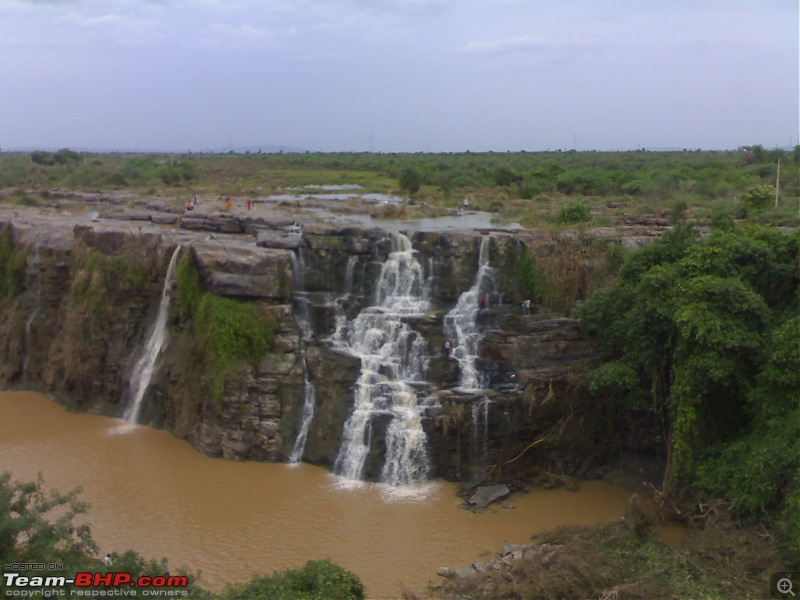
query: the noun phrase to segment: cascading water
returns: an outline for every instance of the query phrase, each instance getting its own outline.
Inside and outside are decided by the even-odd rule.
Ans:
[[[423,315],[431,306],[424,295],[425,281],[423,270],[416,258],[410,240],[404,235],[397,233],[392,237],[392,251],[383,266],[375,289],[375,304],[362,310],[356,318],[344,324],[332,337],[334,347],[360,357],[361,369],[356,386],[353,412],[345,424],[342,443],[335,464],[335,472],[345,478],[359,480],[363,478],[365,462],[370,449],[373,418],[383,415],[390,417],[391,421],[386,431],[386,456],[380,481],[396,486],[413,484],[426,480],[430,468],[415,384],[422,383],[427,364],[427,341],[410,327],[407,320]]]
[[[480,401],[473,404],[471,410],[470,450],[473,462],[480,465],[486,464],[488,453],[488,414],[490,401],[485,395]]]
[[[151,328],[148,338],[134,367],[129,387],[129,394],[132,399],[122,418],[131,423],[138,423],[140,412],[145,394],[150,384],[156,362],[166,337],[166,328],[177,260],[182,245],[178,245],[172,255],[168,267],[162,292],[157,316]]]
[[[304,401],[300,427],[289,461],[291,463],[298,463],[302,458],[304,452],[309,429],[314,416],[315,402],[315,388],[310,379],[306,356],[307,340],[312,336],[312,327],[310,317],[310,303],[305,290],[305,280],[306,270],[304,258],[299,248],[296,256],[293,252],[290,259],[292,268],[294,311],[295,318],[301,333],[300,346],[303,365]]]
[[[289,461],[291,463],[297,463],[302,459],[310,426],[314,416],[314,411],[316,398],[315,393],[315,388],[309,377],[307,362],[304,355],[303,358],[304,402],[300,429],[293,448]]]
[[[459,362],[460,376],[459,388],[466,390],[482,389],[481,377],[476,365],[481,334],[478,327],[477,320],[482,298],[484,304],[488,305],[489,292],[494,290],[493,270],[489,265],[489,236],[483,236],[480,244],[478,269],[472,287],[460,296],[455,307],[446,314],[444,320],[445,337],[451,342],[451,355]]]
[[[35,307],[26,322],[24,333],[25,354],[22,371],[23,375],[28,374],[31,356],[32,354],[33,324],[42,312],[42,280],[40,248],[37,243],[30,266],[30,273],[29,280],[33,282]]]

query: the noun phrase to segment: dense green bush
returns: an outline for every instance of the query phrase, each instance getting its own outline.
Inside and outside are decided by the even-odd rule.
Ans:
[[[253,578],[249,583],[229,587],[221,596],[221,600],[361,600],[365,598],[365,588],[358,576],[327,560],[311,560],[299,569],[291,569],[278,573]]]
[[[591,213],[589,207],[583,202],[571,202],[563,206],[560,210],[558,216],[558,223],[563,224],[576,224],[588,221],[591,219]]]
[[[769,207],[774,198],[774,188],[767,186],[757,186],[748,188],[740,197],[740,202],[746,211],[761,211]]]

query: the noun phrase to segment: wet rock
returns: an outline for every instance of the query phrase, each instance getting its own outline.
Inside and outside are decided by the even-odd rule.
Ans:
[[[475,493],[469,500],[469,503],[475,505],[479,508],[483,508],[496,501],[506,497],[511,493],[508,487],[504,485],[495,485],[493,486],[486,486],[478,487]]]
[[[437,571],[437,574],[442,577],[448,578],[452,578],[455,574],[449,568],[445,566],[441,566]]]

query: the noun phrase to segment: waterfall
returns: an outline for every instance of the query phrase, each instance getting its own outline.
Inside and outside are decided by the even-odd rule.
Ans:
[[[302,250],[298,248],[297,255],[293,253],[290,258],[292,270],[294,310],[295,319],[301,333],[300,346],[303,365],[304,400],[300,427],[289,461],[291,463],[297,463],[302,460],[309,429],[313,419],[316,399],[314,386],[310,379],[306,357],[307,341],[311,336],[313,331],[311,323],[309,301],[306,295],[305,284],[306,268]]]
[[[26,322],[24,332],[24,338],[25,356],[23,362],[22,372],[23,376],[28,375],[29,366],[32,353],[32,338],[33,324],[42,312],[42,279],[43,279],[39,244],[37,242],[30,267],[31,271],[30,278],[33,282],[35,306]]]
[[[480,401],[473,404],[471,410],[470,449],[472,461],[476,464],[485,465],[488,454],[488,414],[490,401],[485,395]]]
[[[151,328],[148,338],[134,367],[129,387],[129,394],[132,399],[122,418],[131,423],[138,422],[144,396],[149,386],[154,371],[155,365],[166,336],[166,327],[177,259],[182,245],[178,245],[172,255],[168,267],[162,292],[157,316]]]
[[[410,240],[404,235],[397,233],[392,236],[392,251],[383,265],[375,289],[374,305],[364,309],[351,321],[346,323],[332,337],[333,346],[360,358],[362,367],[356,383],[353,412],[345,424],[342,443],[335,464],[335,472],[345,478],[359,480],[363,478],[365,462],[370,449],[373,419],[382,415],[391,419],[386,431],[386,456],[380,480],[395,486],[416,483],[426,479],[430,468],[415,384],[421,383],[427,366],[427,341],[407,324],[407,319],[425,314],[430,305],[423,293],[425,281],[423,270],[416,258]]]
[[[455,307],[445,315],[444,324],[445,336],[451,343],[451,355],[459,362],[460,376],[459,387],[465,390],[481,389],[482,385],[481,377],[476,366],[481,335],[477,322],[481,296],[488,307],[490,292],[494,290],[493,270],[489,265],[489,236],[483,236],[480,244],[478,269],[472,287],[460,295]]]
[[[290,463],[297,463],[302,459],[310,426],[314,416],[315,400],[315,389],[313,384],[310,380],[307,363],[304,355],[303,357],[303,367],[304,399],[301,426],[290,457]],[[305,354],[305,348],[302,353]]]
[[[352,294],[354,274],[355,267],[358,259],[357,255],[354,254],[349,256],[345,271],[345,279],[343,292],[342,296],[347,297]]]

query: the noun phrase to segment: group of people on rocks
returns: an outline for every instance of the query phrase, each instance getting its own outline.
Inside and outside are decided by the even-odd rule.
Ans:
[[[195,194],[192,200],[185,207],[186,211],[191,211],[195,209],[197,205],[197,195]],[[233,202],[231,197],[227,197],[224,204],[224,210],[229,211],[232,209]],[[246,207],[249,212],[255,207],[255,201],[251,199],[246,199]]]

